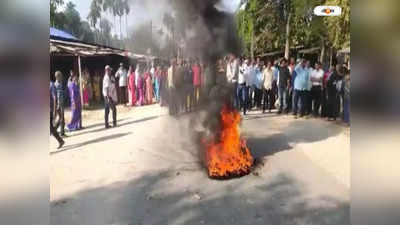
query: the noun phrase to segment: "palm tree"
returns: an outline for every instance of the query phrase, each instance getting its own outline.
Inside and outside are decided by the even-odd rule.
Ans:
[[[128,37],[128,22],[127,18],[130,12],[129,0],[125,0],[124,3],[125,14],[126,30],[126,37]]]
[[[101,18],[101,8],[98,4],[98,0],[94,0],[91,2],[89,15],[87,17],[88,21],[89,21],[91,26],[96,30],[97,21]],[[98,42],[98,39],[96,31],[95,34],[95,41]],[[100,28],[101,30],[101,27]]]
[[[125,1],[123,0],[115,0],[115,5],[116,15],[120,16],[119,17],[120,33],[120,38],[122,41],[122,26],[121,28],[122,23],[121,19],[125,12]]]
[[[104,0],[102,6],[104,12],[108,12],[114,17],[114,21],[113,25],[115,28],[115,21],[117,12],[116,7],[115,1],[113,0]],[[114,29],[115,34],[116,33],[116,29]]]

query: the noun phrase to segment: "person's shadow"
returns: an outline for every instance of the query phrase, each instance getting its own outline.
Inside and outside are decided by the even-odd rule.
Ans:
[[[101,142],[109,140],[119,138],[130,134],[133,132],[128,132],[126,133],[120,133],[102,137],[94,139],[77,144],[69,146],[67,146],[58,151],[50,152],[50,155],[56,154],[67,151],[76,149],[87,145]]]

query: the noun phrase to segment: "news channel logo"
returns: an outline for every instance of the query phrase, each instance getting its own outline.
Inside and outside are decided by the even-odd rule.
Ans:
[[[318,6],[314,8],[314,14],[318,16],[340,16],[342,12],[342,11],[341,7],[337,6]]]

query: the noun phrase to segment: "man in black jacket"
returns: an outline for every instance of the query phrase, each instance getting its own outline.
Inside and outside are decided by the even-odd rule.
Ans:
[[[278,68],[279,71],[278,76],[278,80],[277,84],[278,88],[279,104],[280,103],[279,107],[278,114],[281,114],[283,112],[288,113],[288,106],[287,101],[288,89],[290,84],[289,83],[291,79],[290,72],[287,65],[287,61],[284,57],[280,62],[280,64]]]

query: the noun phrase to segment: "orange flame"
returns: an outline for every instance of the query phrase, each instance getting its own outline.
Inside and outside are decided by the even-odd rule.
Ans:
[[[223,107],[221,114],[221,131],[219,143],[212,142],[206,145],[207,150],[206,153],[206,160],[208,171],[210,177],[219,177],[221,178],[231,176],[238,176],[248,174],[253,163],[253,158],[248,147],[246,145],[246,141],[240,138],[239,124],[240,122],[240,114],[235,110],[229,110],[228,107]]]

